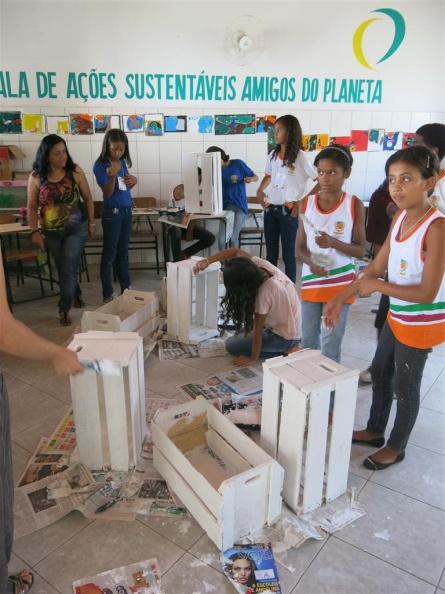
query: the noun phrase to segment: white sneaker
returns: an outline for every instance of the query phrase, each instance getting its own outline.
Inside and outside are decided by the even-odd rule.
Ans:
[[[367,384],[372,384],[371,369],[370,367],[360,372],[362,373],[359,374],[359,379],[360,383]]]

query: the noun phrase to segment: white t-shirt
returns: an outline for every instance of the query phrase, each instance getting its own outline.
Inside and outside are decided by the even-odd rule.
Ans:
[[[442,160],[442,168],[439,175],[439,178],[433,191],[431,196],[429,197],[429,201],[431,205],[439,210],[443,214],[445,214],[445,170],[444,163]]]
[[[270,184],[265,189],[266,200],[271,204],[277,205],[281,205],[287,202],[292,202],[297,201],[303,198],[305,193],[305,187],[308,180],[317,178],[317,171],[304,152],[300,149],[293,167],[283,166],[283,161],[277,156],[274,160],[272,151],[267,157],[265,174],[271,176]]]

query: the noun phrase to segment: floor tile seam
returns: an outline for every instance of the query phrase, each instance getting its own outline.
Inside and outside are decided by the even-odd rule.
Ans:
[[[433,504],[428,503],[417,498],[402,492],[392,487],[379,483],[371,478],[374,476],[377,472],[373,472],[372,476],[367,480],[374,485],[377,485],[390,491],[406,497],[411,500],[428,506],[441,512],[445,512],[445,508],[441,508]],[[362,488],[361,493],[364,492]]]
[[[330,539],[331,539],[332,535],[328,534],[327,538],[325,539],[320,548],[316,553],[313,558],[309,563],[302,573],[296,584],[293,587],[290,593],[291,594],[292,594],[306,574],[321,552],[325,547]]]
[[[63,594],[59,589],[46,578],[36,569],[36,565],[31,565],[18,554],[13,549],[13,554],[26,566],[30,568],[30,570],[33,574],[38,576],[47,583],[59,594]]]

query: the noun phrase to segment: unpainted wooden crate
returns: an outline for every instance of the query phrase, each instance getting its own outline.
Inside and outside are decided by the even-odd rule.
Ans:
[[[273,358],[263,362],[263,390],[262,403],[261,446],[283,466],[285,472],[283,499],[295,511],[304,513],[319,507],[322,503],[331,501],[346,492],[356,402],[359,371],[349,369],[324,356],[318,350],[304,350],[291,355]],[[330,401],[333,397],[333,409],[330,415]]]

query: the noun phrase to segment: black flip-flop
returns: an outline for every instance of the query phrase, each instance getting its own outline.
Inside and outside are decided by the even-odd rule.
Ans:
[[[16,575],[12,575],[7,578],[12,585],[12,594],[25,594],[30,591],[34,583],[34,576],[32,572],[27,572],[31,577],[31,583],[24,580],[20,576],[22,572]]]
[[[363,464],[367,469],[375,471],[382,470],[391,466],[404,460],[405,456],[405,452],[403,451],[397,455],[396,459],[392,462],[386,463],[381,463],[377,462],[370,456],[364,460]]]
[[[374,447],[381,448],[385,443],[385,438],[383,437],[377,437],[369,440],[359,439],[352,438],[352,443],[355,444],[363,444],[368,445]]]

